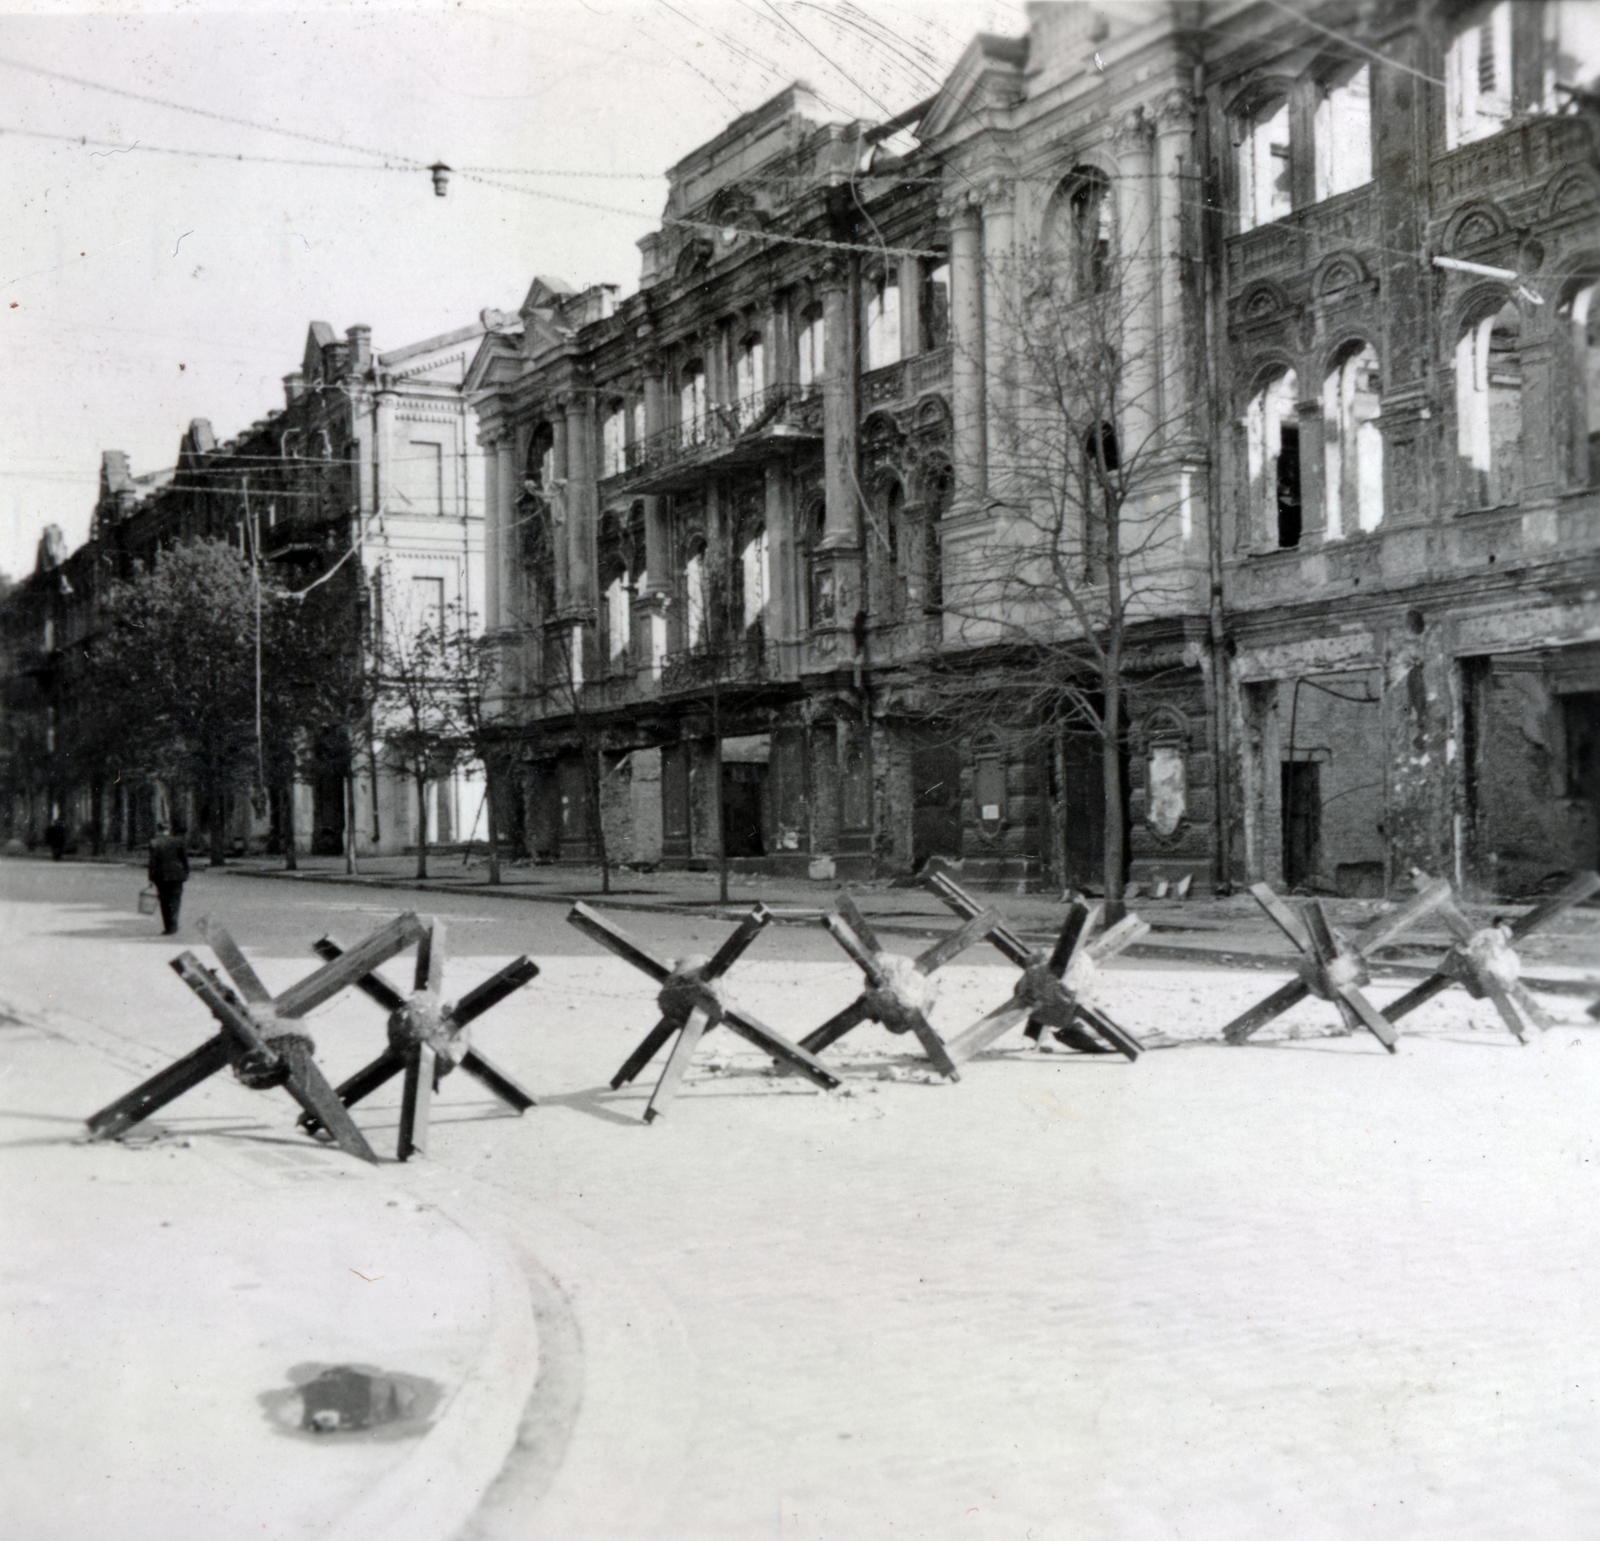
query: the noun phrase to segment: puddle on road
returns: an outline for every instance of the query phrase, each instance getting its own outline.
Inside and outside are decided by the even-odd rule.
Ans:
[[[382,1370],[369,1364],[299,1364],[289,1371],[290,1386],[263,1393],[258,1399],[273,1426],[289,1436],[323,1442],[345,1442],[350,1436],[374,1441],[421,1436],[430,1426],[429,1420],[442,1399],[442,1389],[436,1382],[420,1376]]]

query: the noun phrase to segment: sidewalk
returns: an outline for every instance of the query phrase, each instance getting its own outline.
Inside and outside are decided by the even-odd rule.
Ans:
[[[300,857],[298,871],[285,871],[280,858],[233,858],[223,870],[236,876],[316,883],[358,883],[368,887],[569,905],[578,899],[610,909],[735,919],[757,901],[774,910],[777,924],[814,925],[831,906],[835,895],[847,886],[864,914],[885,934],[924,936],[953,924],[951,912],[924,888],[883,880],[868,884],[787,880],[763,874],[730,874],[728,903],[720,903],[716,872],[614,870],[609,894],[603,893],[598,867],[503,865],[501,885],[489,885],[486,862],[443,853],[429,858],[429,878],[417,879],[415,855],[360,859],[358,875],[346,875],[342,858]],[[1134,898],[1129,907],[1152,926],[1147,938],[1126,951],[1129,958],[1193,961],[1222,966],[1281,967],[1292,952],[1286,940],[1246,891],[1226,897]],[[1524,943],[1519,953],[1536,987],[1583,995],[1600,991],[1600,906],[1592,902],[1569,910]],[[1394,978],[1423,977],[1453,941],[1442,922],[1429,916],[1380,954],[1381,972]],[[1032,943],[1052,942],[1066,913],[1057,893],[978,893]],[[1324,899],[1333,923],[1348,932],[1395,908],[1392,900]],[[1463,905],[1475,925],[1524,913],[1531,904]]]
[[[0,1116],[0,1180],[7,1197],[0,1300],[6,1395],[0,1429],[9,1459],[0,1535],[18,1541],[74,1541],[97,1534],[123,1541],[209,1541],[229,1536],[435,1541],[456,1531],[479,1503],[510,1451],[540,1360],[525,1277],[496,1226],[388,1165],[379,1170],[295,1136],[286,1092],[251,1093],[227,1075],[215,1076],[118,1142],[87,1144],[83,1116],[128,1090],[177,1051],[191,1047],[204,1015],[165,1025],[151,976],[166,973],[166,951],[105,943],[95,976],[73,975],[68,1012],[13,926],[0,1002],[6,1093]],[[310,1395],[359,1423],[375,1403],[386,1421],[367,1429],[316,1433],[304,1429],[308,1384],[339,1366],[355,1370]],[[226,1128],[229,1140],[197,1137]]]

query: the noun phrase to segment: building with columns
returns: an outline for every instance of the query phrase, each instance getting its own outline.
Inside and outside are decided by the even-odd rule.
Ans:
[[[500,711],[509,761],[500,815],[531,856],[583,860],[594,854],[596,806],[613,859],[698,864],[716,857],[819,876],[906,873],[941,855],[979,882],[1097,884],[1105,840],[1104,743],[1077,718],[974,721],[974,681],[1016,686],[1038,645],[1100,635],[1116,587],[1125,719],[1117,732],[1131,879],[1268,880],[1353,895],[1403,890],[1418,865],[1486,890],[1523,891],[1598,856],[1596,370],[1595,8],[1579,4],[1224,4],[1031,4],[1025,37],[978,36],[935,95],[884,124],[836,121],[796,85],[679,162],[634,295],[538,279],[519,313],[494,316],[468,375],[489,453],[488,618],[502,655]],[[1079,369],[1097,335],[1108,376],[1078,382],[1102,407],[1049,396],[1063,359]],[[1039,584],[1038,561],[1067,551],[1071,572]]]

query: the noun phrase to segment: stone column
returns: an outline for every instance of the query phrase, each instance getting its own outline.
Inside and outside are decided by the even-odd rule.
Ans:
[[[921,297],[921,259],[902,254],[898,268],[901,344],[901,359],[909,359],[922,352],[920,315]]]
[[[381,531],[383,515],[390,511],[390,484],[395,472],[394,424],[397,395],[393,390],[385,388],[378,392],[374,409],[375,433],[374,457],[376,469],[376,510],[379,517]]]
[[[572,495],[568,480],[568,425],[562,402],[558,402],[550,419],[552,431],[551,471],[553,485],[545,489],[550,519],[550,548],[554,563],[555,610],[558,615],[566,613],[573,605],[568,531],[572,518]],[[554,616],[544,616],[543,621],[547,624],[554,620]]]
[[[1121,372],[1123,407],[1116,429],[1119,445],[1134,453],[1143,445],[1147,454],[1157,447],[1160,421],[1160,288],[1157,252],[1160,232],[1155,213],[1153,158],[1153,124],[1140,106],[1123,116],[1111,134],[1119,166],[1118,195],[1119,268],[1123,285],[1119,303],[1123,354]]]
[[[822,549],[857,547],[858,520],[856,484],[856,440],[855,299],[859,286],[855,281],[857,264],[852,261],[829,264],[822,282],[825,334],[824,371],[824,444],[826,512]]]
[[[765,469],[765,519],[769,545],[769,562],[773,591],[770,597],[768,615],[768,637],[772,641],[785,645],[797,641],[801,633],[801,597],[796,584],[802,558],[797,550],[794,526],[794,490],[791,475],[784,465],[770,461]]]
[[[514,446],[502,432],[485,441],[485,627],[490,634],[501,630],[507,623],[506,614],[507,570],[513,545],[516,465]]]
[[[646,585],[636,604],[641,612],[649,677],[659,679],[668,644],[668,613],[672,591],[671,548],[666,498],[659,494],[644,495]],[[645,359],[643,385],[646,442],[667,428],[663,363],[654,353]]]
[[[1156,144],[1158,227],[1157,242],[1162,419],[1168,439],[1196,443],[1201,437],[1190,417],[1191,377],[1200,367],[1199,349],[1192,331],[1191,303],[1186,287],[1187,263],[1185,197],[1200,198],[1199,185],[1190,174],[1193,165],[1196,106],[1187,91],[1175,90],[1163,97],[1157,113]]]
[[[587,617],[596,609],[593,554],[598,522],[597,476],[593,392],[579,389],[565,398],[567,470],[567,538],[570,610],[579,618]]]
[[[983,259],[981,218],[978,209],[964,198],[946,211],[950,222],[950,267],[952,356],[951,365],[954,495],[951,514],[969,514],[979,509],[986,489],[986,446],[984,400]]]
[[[1015,183],[999,178],[984,189],[982,213],[983,315],[987,487],[991,495],[1005,495],[1016,459],[1010,451],[1017,437],[1013,406],[1013,387],[1018,325],[1014,246],[1015,216]]]

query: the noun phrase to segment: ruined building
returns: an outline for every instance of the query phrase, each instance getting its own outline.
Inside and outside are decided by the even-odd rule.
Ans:
[[[506,827],[539,858],[591,858],[597,813],[612,858],[697,864],[717,855],[793,873],[895,874],[944,855],[978,881],[1097,883],[1106,834],[1104,738],[1084,729],[1103,700],[1080,668],[1049,711],[1048,645],[1106,625],[1117,576],[1124,837],[1132,879],[1275,880],[1357,895],[1403,887],[1415,865],[1482,887],[1520,891],[1596,858],[1600,369],[1589,298],[1600,276],[1592,8],[1500,5],[1033,5],[1023,38],[978,37],[936,95],[886,123],[837,122],[797,85],[679,162],[634,295],[538,279],[518,314],[497,319],[470,370],[488,452],[488,622],[501,643]],[[1062,395],[1064,356],[1088,404]]]

